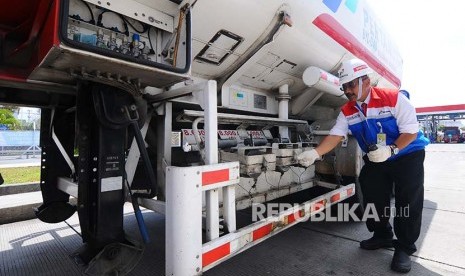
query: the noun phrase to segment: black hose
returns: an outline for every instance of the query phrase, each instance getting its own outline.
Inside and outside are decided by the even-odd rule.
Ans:
[[[126,184],[128,189],[129,194],[131,198],[131,201],[136,218],[140,232],[141,235],[145,244],[149,244],[150,240],[143,216],[138,203],[137,198],[137,197],[132,194],[131,188],[127,180],[127,176],[126,171],[124,171],[125,181]]]
[[[134,195],[135,197],[148,198],[153,198],[157,193],[157,187],[156,180],[151,164],[147,150],[145,146],[145,143],[140,131],[137,121],[132,121],[130,125],[132,126],[138,147],[143,161],[146,172],[149,178],[150,186],[150,193],[135,193]]]
[[[94,15],[91,8],[90,7],[88,3],[82,0],[82,1],[86,6],[88,9],[91,16],[91,21],[87,22],[94,25],[95,25],[95,20]]]

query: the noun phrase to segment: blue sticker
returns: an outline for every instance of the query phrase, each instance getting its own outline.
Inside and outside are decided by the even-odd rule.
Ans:
[[[343,0],[323,0],[323,2],[329,9],[335,13],[338,9],[342,1]]]
[[[243,98],[243,94],[241,93],[237,93],[236,96],[238,98]]]
[[[352,13],[355,13],[357,8],[358,2],[358,0],[346,0],[345,5]]]

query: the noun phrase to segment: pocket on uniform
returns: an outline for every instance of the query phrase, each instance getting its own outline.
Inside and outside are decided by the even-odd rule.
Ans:
[[[399,135],[400,133],[397,124],[396,120],[394,117],[380,119],[378,119],[379,124],[381,124],[383,133],[386,133],[387,138],[396,139]]]

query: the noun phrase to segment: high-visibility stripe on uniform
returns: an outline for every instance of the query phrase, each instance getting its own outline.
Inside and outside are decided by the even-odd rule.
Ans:
[[[229,169],[228,167],[227,169],[223,169],[214,171],[210,171],[202,172],[202,186],[219,183],[220,182],[228,181],[230,176]]]

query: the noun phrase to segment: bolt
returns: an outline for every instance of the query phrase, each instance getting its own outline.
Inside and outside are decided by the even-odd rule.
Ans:
[[[152,24],[155,20],[152,16],[148,16],[150,17],[148,18],[151,23],[152,21]]]

